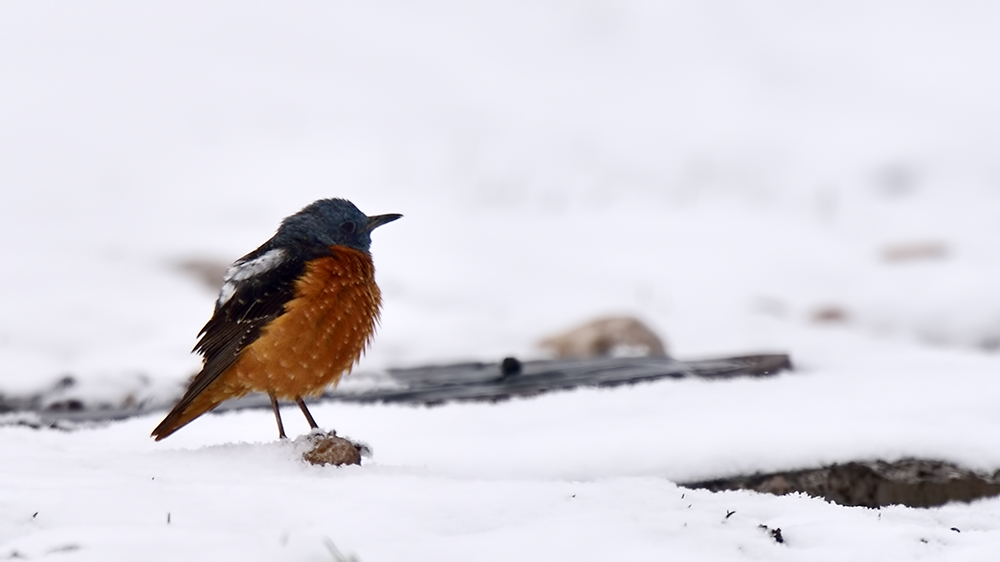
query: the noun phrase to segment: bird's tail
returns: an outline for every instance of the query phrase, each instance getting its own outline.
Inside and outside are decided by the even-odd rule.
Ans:
[[[178,404],[174,408],[152,432],[151,436],[157,441],[164,439],[203,414],[212,410],[220,404],[223,400],[211,400],[204,393],[187,402],[183,400]]]

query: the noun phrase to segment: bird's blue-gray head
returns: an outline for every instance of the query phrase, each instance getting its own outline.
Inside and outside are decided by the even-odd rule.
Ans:
[[[367,216],[350,202],[343,199],[321,199],[307,206],[297,213],[284,219],[272,241],[276,246],[292,246],[324,252],[329,246],[338,245],[345,246],[368,253],[371,242],[370,235],[372,230],[382,225],[400,218],[401,214],[391,214]]]

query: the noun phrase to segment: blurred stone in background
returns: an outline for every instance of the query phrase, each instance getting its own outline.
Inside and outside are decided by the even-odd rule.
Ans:
[[[609,316],[595,319],[564,332],[550,336],[539,342],[539,346],[551,352],[558,358],[577,358],[642,356],[667,357],[665,345],[659,336],[644,323],[631,316]]]

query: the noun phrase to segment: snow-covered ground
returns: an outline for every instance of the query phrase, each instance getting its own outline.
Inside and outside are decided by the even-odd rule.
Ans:
[[[634,313],[660,332],[680,359],[770,350],[789,352],[798,370],[768,381],[670,381],[609,390],[583,390],[497,404],[424,408],[327,404],[313,409],[320,423],[373,446],[364,467],[316,468],[298,462],[294,444],[276,442],[270,412],[250,411],[204,417],[162,443],[147,438],[159,414],[65,433],[0,425],[0,558],[71,560],[331,560],[327,541],[363,560],[991,560],[1000,549],[1000,499],[926,510],[846,508],[810,498],[684,490],[674,482],[855,460],[927,456],[990,472],[1000,469],[1000,111],[1000,7],[983,3],[841,2],[833,4],[500,1],[476,3],[87,2],[0,3],[0,276],[0,395],[28,396],[71,374],[83,400],[168,402],[200,364],[189,351],[216,295],[178,264],[193,260],[229,263],[270,237],[281,218],[320,197],[348,197],[368,214],[402,212],[405,218],[377,231],[372,249],[386,301],[379,337],[358,370],[537,354],[538,339],[599,314]],[[782,529],[786,543],[777,545],[759,525]],[[305,424],[289,409],[289,430],[301,435]]]

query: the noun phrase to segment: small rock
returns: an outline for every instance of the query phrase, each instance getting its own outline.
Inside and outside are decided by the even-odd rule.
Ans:
[[[331,465],[338,466],[347,464],[352,465],[360,465],[362,453],[365,447],[338,436],[332,431],[328,433],[316,432],[310,434],[304,438],[307,448],[302,456],[303,460],[314,465]]]
[[[883,250],[882,255],[883,260],[887,262],[901,262],[923,260],[934,260],[948,258],[948,248],[946,244],[939,242],[913,242],[893,245],[888,247]]]
[[[522,372],[522,364],[516,357],[505,357],[501,363],[501,373],[503,380],[518,375]]]
[[[188,258],[190,259],[179,260],[173,264],[176,269],[192,276],[203,284],[207,288],[213,291],[217,291],[222,284],[229,265],[226,261],[201,258]]]
[[[818,308],[812,312],[811,317],[814,322],[821,323],[837,323],[846,322],[849,318],[849,314],[844,308],[834,305],[829,305]]]
[[[543,348],[550,350],[559,358],[577,358],[581,359],[606,356],[648,356],[663,357],[667,355],[663,342],[650,328],[634,317],[624,316],[613,316],[596,319],[563,333],[554,335],[543,340],[538,344]]]
[[[775,542],[779,544],[784,544],[785,540],[783,536],[781,528],[775,528],[773,529],[761,523],[758,527],[768,533]]]

